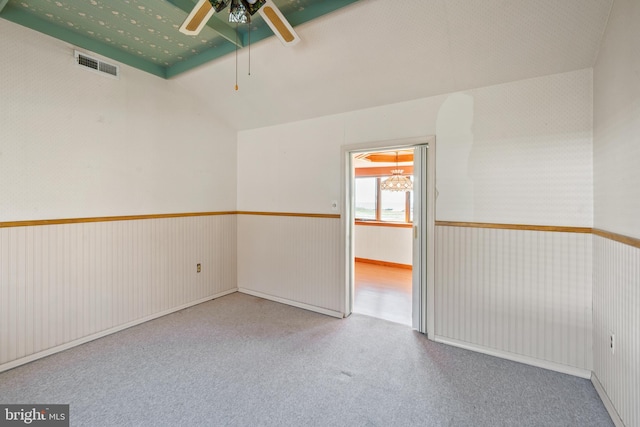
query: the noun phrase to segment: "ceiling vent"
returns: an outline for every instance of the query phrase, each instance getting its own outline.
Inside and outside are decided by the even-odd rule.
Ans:
[[[115,78],[119,78],[119,67],[116,65],[108,63],[96,58],[87,55],[83,53],[78,51],[74,51],[74,56],[78,65],[87,69],[92,70],[101,74],[109,76]]]

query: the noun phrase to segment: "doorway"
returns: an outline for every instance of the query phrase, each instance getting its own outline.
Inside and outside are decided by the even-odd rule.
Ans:
[[[345,161],[344,176],[344,199],[343,232],[345,244],[345,315],[355,312],[367,314],[406,324],[423,333],[430,333],[433,326],[433,273],[435,170],[435,137],[426,137],[406,140],[376,142],[345,147],[343,151]],[[407,175],[413,187],[411,191],[388,191],[387,195],[383,192],[384,182],[395,176],[400,181],[407,182]],[[366,190],[367,197],[360,197],[356,207],[356,193],[363,194],[362,186],[375,186],[375,201],[371,200],[372,189]],[[369,162],[373,164],[372,155],[379,160],[378,165],[361,166],[363,159],[369,157]],[[364,252],[358,249],[356,239],[367,247]],[[371,242],[377,242],[378,248],[372,247]]]
[[[412,234],[413,212],[413,165],[414,147],[400,149],[363,152],[352,155],[352,163],[354,170],[353,200],[354,210],[353,244],[354,262],[354,279],[353,312],[412,326],[412,262],[413,243]]]

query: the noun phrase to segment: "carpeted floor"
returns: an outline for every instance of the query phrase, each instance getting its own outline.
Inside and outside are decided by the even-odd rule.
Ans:
[[[178,312],[0,374],[0,403],[70,403],[71,426],[219,426],[223,425],[254,426],[563,426],[613,426],[590,381],[431,342],[404,325],[360,315],[341,320],[237,293]]]

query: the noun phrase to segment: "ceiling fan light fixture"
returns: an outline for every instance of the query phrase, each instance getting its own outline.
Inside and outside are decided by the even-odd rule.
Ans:
[[[214,13],[221,11],[229,5],[229,22],[234,23],[247,23],[251,22],[251,17],[258,11],[262,17],[271,29],[284,45],[292,46],[299,42],[299,37],[291,25],[272,0],[198,0],[196,5],[183,23],[179,30],[183,33],[189,35],[197,35],[203,28]]]
[[[236,23],[251,23],[251,16],[255,14],[266,2],[266,0],[232,0],[229,13],[229,22]]]
[[[251,21],[251,16],[249,12],[242,1],[234,1],[231,6],[229,12],[229,22],[234,23],[240,23],[244,24]]]
[[[221,11],[230,4],[232,0],[209,0],[209,1],[216,12],[220,12]]]
[[[260,8],[266,4],[266,0],[239,0],[243,2],[245,6],[245,7],[251,16],[253,16]]]

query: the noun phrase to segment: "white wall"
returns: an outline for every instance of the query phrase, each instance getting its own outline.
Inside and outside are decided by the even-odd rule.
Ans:
[[[439,196],[436,205],[436,220],[455,221],[580,226],[592,226],[592,70],[573,72],[494,86],[276,126],[238,132],[238,210],[254,211],[332,213],[329,201],[341,199],[341,150],[344,145],[375,141],[433,135],[437,138],[436,171]],[[581,263],[573,281],[556,281],[557,292],[564,294],[578,293],[580,298],[567,300],[567,306],[547,310],[541,305],[532,307],[531,315],[549,322],[559,322],[566,332],[584,327],[583,333],[590,337],[590,313],[591,268],[589,263]],[[310,249],[315,243],[292,234],[280,233],[276,238],[269,230],[269,217],[256,217],[257,224],[252,224],[252,242],[261,247],[274,247],[271,256],[281,256],[285,265],[290,255],[279,247],[290,245],[304,250],[303,240]],[[294,280],[282,285],[273,271],[260,267],[258,254],[239,252],[239,264],[250,270],[246,274],[263,278],[262,283],[272,283],[260,291],[287,299],[299,285]],[[565,245],[561,239],[549,238],[541,249],[523,253],[523,257],[551,257],[559,253],[567,254],[552,267],[561,275],[575,268],[573,261],[584,255],[580,245]],[[528,298],[528,292],[544,284],[539,277],[534,283],[523,273],[500,285],[515,298]],[[590,346],[586,340],[583,347],[573,346],[565,355],[550,358],[552,362],[585,371],[591,369],[591,359],[577,353]],[[466,276],[445,277],[439,290],[441,297],[449,299],[458,287],[475,287]],[[441,332],[451,341],[465,342],[462,330],[441,323]],[[497,318],[479,306],[478,326],[483,327]],[[516,348],[504,351],[546,361],[547,356]],[[503,351],[488,339],[473,340],[475,346]],[[331,244],[339,258],[343,245],[338,234]],[[518,323],[517,313],[510,310],[501,321]],[[509,267],[518,272],[519,259],[506,257]],[[557,338],[541,337],[544,348],[551,347]],[[305,295],[306,304],[319,306],[312,297]],[[490,288],[497,285],[489,279],[483,286]],[[565,310],[577,315],[563,318]],[[246,233],[240,222],[238,234]],[[436,242],[437,250],[442,249],[442,242]],[[533,239],[545,238],[534,233]],[[453,272],[462,267],[453,265]]]
[[[597,62],[594,68],[594,138],[595,228],[640,239],[640,127],[640,12],[640,4],[634,0],[615,0]],[[637,330],[640,322],[640,249],[599,237],[594,237],[594,372],[623,422],[628,426],[640,426],[640,335]],[[609,333],[616,334],[617,347],[614,354],[609,351]]]
[[[593,311],[593,354],[594,364],[593,371],[619,416],[626,426],[640,426],[640,361],[640,338],[638,330],[640,323],[640,249],[599,236],[594,236]],[[613,354],[610,347],[610,334],[615,334],[615,346]]]
[[[344,288],[340,279],[340,259],[336,246],[340,233],[340,221],[332,218],[321,218],[251,215],[238,215],[238,287],[240,291],[305,307],[309,307],[341,318]]]
[[[438,146],[437,161],[437,185],[439,192],[436,216],[437,220],[575,226],[592,226],[592,220],[592,89],[591,70],[574,72],[539,78],[451,95],[441,106],[437,119],[436,133]]]
[[[585,226],[592,226],[593,183],[591,171],[592,157],[592,70],[577,71],[407,102],[281,125],[238,132],[238,210],[331,213],[330,201],[340,199],[341,146],[358,143],[432,135],[437,137],[437,220]]]
[[[593,225],[592,130],[592,74],[590,69],[475,90],[451,96],[445,101],[438,117],[437,138],[437,187],[440,194],[436,204],[436,220],[449,221],[588,227]],[[450,342],[557,370],[588,377],[592,368],[591,237],[584,234],[513,230],[489,230],[469,228],[436,227],[436,335],[439,340]]]
[[[175,82],[161,79],[127,66],[121,66],[121,78],[117,80],[88,71],[75,64],[72,46],[4,20],[0,20],[0,50],[4,57],[0,64],[0,202],[0,221],[228,210],[235,210],[236,189],[234,180],[236,159],[235,131],[215,121],[200,100],[184,93]],[[216,181],[222,177],[228,185],[220,186]]]
[[[0,126],[0,221],[176,212],[227,210],[320,213],[333,214],[331,200],[341,200],[341,147],[356,143],[431,135],[437,136],[437,220],[583,226],[593,225],[592,128],[592,70],[582,70],[247,131],[235,132],[211,118],[199,99],[187,97],[173,81],[165,81],[124,66],[120,81],[96,75],[74,66],[71,46],[0,20],[0,48],[4,56],[0,66]],[[342,250],[338,218],[238,217],[238,280],[243,290],[334,311],[345,306],[339,261]],[[16,272],[33,261],[15,256],[35,233],[29,227],[20,246],[14,235],[23,231],[3,232],[1,290],[6,298],[15,298],[14,291],[37,289],[37,276],[18,280]],[[616,88],[616,96],[598,95],[602,112],[596,112],[597,132],[610,128],[614,140],[627,141],[636,130],[637,95],[631,106],[621,100]],[[81,236],[85,245],[115,244],[121,254],[130,249],[135,234],[124,233],[101,240],[75,228],[56,247],[65,248]],[[83,260],[77,251],[69,251],[51,266],[62,273],[52,292],[69,292],[72,288],[67,278]],[[528,298],[528,290],[541,283],[524,285],[526,275],[516,275],[503,285],[513,298]],[[444,276],[439,293],[445,299],[459,287],[475,287],[465,277]],[[523,257],[549,257],[566,247],[549,238],[549,245]],[[123,286],[124,266],[107,262],[103,271],[115,278],[115,286]],[[443,322],[441,332],[452,341],[469,342],[463,331]],[[555,268],[562,272],[575,267],[570,261],[581,255],[576,246]],[[577,313],[590,310],[581,297],[562,309]],[[555,314],[538,305],[530,315],[553,322]],[[633,132],[621,132],[609,105],[629,123]],[[210,289],[235,289],[235,276],[228,276]],[[577,285],[582,298],[592,287],[588,273]],[[235,260],[215,256],[209,262],[235,269]],[[478,327],[496,319],[478,306]],[[575,351],[565,359],[576,368],[590,369],[589,362],[579,363]],[[260,260],[266,253],[284,268],[297,267],[286,272]],[[236,174],[238,185],[218,186],[217,181]],[[596,146],[595,168],[601,167],[609,149],[599,152]],[[568,331],[584,318],[575,317],[561,320]],[[560,281],[558,292],[574,292],[573,282]],[[472,342],[475,346],[492,349],[489,337]],[[618,222],[606,220],[609,210],[597,215],[602,226]],[[93,276],[83,277],[81,288],[94,286]],[[502,321],[518,323],[517,313],[510,313]],[[554,338],[541,337],[544,349],[553,344]],[[516,270],[518,260],[506,256],[505,261]],[[188,259],[184,267],[172,264],[171,268],[188,273]],[[619,173],[634,177],[632,168],[625,166]],[[609,68],[600,65],[599,73],[609,79]],[[596,210],[601,206],[602,192],[596,191]],[[623,222],[638,217],[635,207]],[[227,224],[224,228],[233,235],[236,226]],[[632,157],[634,143],[624,142]],[[167,241],[173,234],[166,232],[159,237]],[[627,212],[626,205],[618,205],[615,210]],[[203,231],[197,227],[190,232],[195,236]],[[181,234],[188,247],[191,237]],[[516,346],[516,354],[529,356]]]
[[[640,86],[638,82],[640,71],[640,53],[637,40],[640,35],[640,29],[637,24],[640,16],[640,6],[637,1],[627,0],[619,0],[614,3],[607,29],[594,71],[594,163],[595,185],[595,227],[640,239],[640,166]]]
[[[359,225],[354,225],[354,257],[382,261],[399,264],[412,265],[413,261],[413,249],[412,228]]]
[[[343,137],[340,117],[332,116],[304,122],[299,122],[247,131],[238,132],[238,184],[237,205],[239,211],[293,212],[304,213],[336,213],[331,210],[331,200],[340,200],[340,143]]]
[[[119,81],[84,70],[75,64],[72,46],[0,19],[0,222],[46,219],[236,210],[236,132],[212,119],[201,101],[182,92],[176,84],[123,65]],[[4,228],[0,228],[0,370],[142,321],[236,289],[236,218],[232,215]],[[196,274],[196,263],[201,263],[203,272]]]
[[[435,294],[437,306],[435,324],[436,339],[443,342],[455,341],[491,354],[505,355],[516,360],[587,378],[591,376],[592,358],[592,235],[585,233],[544,232],[525,230],[482,229],[468,227],[442,227],[436,227],[436,265]]]
[[[236,215],[215,215],[211,216],[51,225],[30,227],[0,228],[0,371],[150,319],[236,290]],[[197,273],[196,266],[199,262],[203,271]]]

